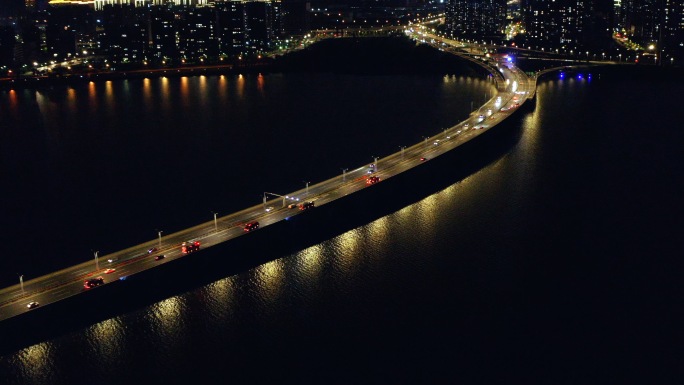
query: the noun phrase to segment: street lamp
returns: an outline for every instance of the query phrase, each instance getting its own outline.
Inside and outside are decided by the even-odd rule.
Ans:
[[[212,211],[214,217],[215,231],[218,231],[217,222],[217,213]]]
[[[158,231],[158,232],[159,248],[161,249],[162,233],[162,231]]]
[[[400,146],[402,159],[404,156],[404,151],[406,147],[407,146]]]
[[[346,172],[348,169],[349,168],[344,168],[342,169],[343,181],[347,180],[346,179]]]
[[[304,182],[306,186],[306,194],[310,193],[309,192],[309,187],[310,181],[304,181]]]
[[[20,284],[22,295],[24,294],[23,276],[24,275],[20,275],[19,278]]]
[[[99,266],[98,255],[99,251],[95,251],[94,253],[95,265],[96,269],[95,269],[96,271],[99,270]]]

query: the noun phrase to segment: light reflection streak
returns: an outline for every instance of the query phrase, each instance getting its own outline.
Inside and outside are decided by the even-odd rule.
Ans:
[[[334,254],[334,256],[339,258],[334,265],[340,268],[340,270],[346,274],[353,274],[360,265],[360,260],[354,257],[360,255],[359,250],[359,243],[361,236],[361,232],[360,227],[347,232],[335,238],[336,248],[339,251]]]
[[[93,348],[103,360],[109,360],[118,361],[117,357],[120,357],[122,353],[122,347],[125,345],[123,337],[123,328],[118,318],[113,318],[98,323],[88,328],[85,333],[88,337],[87,340],[96,345]]]
[[[236,282],[234,275],[217,281],[211,284],[206,286],[206,292],[214,304],[221,304],[221,308],[231,308],[234,303],[235,299],[234,295]]]
[[[161,108],[162,109],[161,113],[164,114],[168,112],[171,107],[170,104],[169,78],[165,76],[161,78],[160,88]]]
[[[149,110],[152,108],[152,93],[151,80],[148,78],[144,78],[143,81],[143,104],[145,105],[146,109],[146,113],[149,114],[153,112]]]
[[[196,91],[195,94],[199,95],[200,101],[200,105],[205,105],[207,102],[207,97],[209,93],[207,82],[207,77],[204,75],[200,75],[199,80],[199,85],[198,83],[199,90]]]
[[[69,87],[67,90],[67,99],[68,111],[74,114],[76,114],[78,109],[77,108],[77,97],[76,90],[73,88]]]
[[[236,86],[237,86],[236,91],[237,95],[241,100],[244,96],[245,83],[245,79],[241,73],[240,75],[238,75]]]
[[[116,101],[114,94],[112,81],[109,80],[105,82],[105,102],[108,107],[107,110],[111,112],[112,114],[115,109],[115,104],[116,106],[115,99]]]
[[[298,271],[302,276],[306,276],[310,279],[317,277],[319,275],[323,265],[323,254],[322,256],[323,247],[319,244],[300,251],[295,257],[297,267]]]
[[[264,76],[260,73],[259,72],[257,79],[257,89],[263,97],[264,93],[264,88],[265,80]]]
[[[187,76],[184,76],[180,78],[180,92],[182,104],[182,107],[186,110],[190,108],[189,97],[189,80]]]
[[[96,89],[97,91],[96,86],[94,82],[90,81],[88,84],[88,97],[89,107],[91,114],[94,114],[98,107],[98,103]]]
[[[175,336],[181,335],[181,330],[184,324],[182,317],[185,313],[184,310],[185,305],[179,297],[172,297],[155,304],[151,306],[149,315],[153,318],[149,321],[153,324],[150,326],[158,328],[158,333],[163,339],[162,335]]]
[[[54,360],[54,350],[52,344],[48,342],[44,342],[24,349],[17,353],[17,359],[20,363],[22,375],[21,377],[29,383],[40,384],[45,384],[49,383],[48,374],[53,372],[55,370],[51,367]]]
[[[219,76],[218,87],[218,95],[221,106],[222,105],[226,103],[228,98],[228,83],[227,79],[224,74]]]
[[[274,302],[280,294],[283,284],[284,284],[283,263],[282,259],[278,259],[261,265],[255,269],[254,273],[256,274],[257,286],[262,298]]]

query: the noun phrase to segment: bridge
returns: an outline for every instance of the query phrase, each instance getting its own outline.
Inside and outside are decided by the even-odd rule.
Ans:
[[[214,246],[242,236],[250,236],[244,225],[257,220],[261,229],[297,215],[306,215],[307,211],[299,208],[298,203],[313,202],[315,206],[322,206],[366,188],[373,188],[376,183],[382,183],[406,171],[422,165],[427,161],[453,150],[493,128],[512,114],[533,95],[535,84],[526,74],[511,63],[500,63],[484,58],[475,59],[471,53],[462,53],[463,44],[428,34],[415,25],[404,32],[414,39],[424,41],[440,49],[473,61],[485,68],[497,79],[497,92],[465,120],[434,135],[424,137],[423,141],[404,147],[387,156],[376,158],[372,165],[364,164],[352,170],[343,170],[341,174],[317,183],[303,182],[303,188],[289,193],[278,193],[264,192],[263,201],[240,211],[219,217],[215,212],[213,220],[170,234],[164,234],[160,231],[157,238],[101,257],[98,252],[94,252],[93,259],[49,274],[24,281],[22,276],[19,283],[0,290],[0,320],[6,320],[32,310],[29,304],[34,302],[42,306],[49,306],[61,300],[78,295],[85,290],[98,290],[84,288],[84,280],[102,276],[105,285],[117,281],[125,281],[127,277],[181,258],[192,258],[195,253],[183,251],[183,242],[199,242],[202,249]]]

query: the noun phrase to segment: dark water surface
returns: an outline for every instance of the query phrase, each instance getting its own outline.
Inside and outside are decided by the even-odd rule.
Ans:
[[[516,144],[492,163],[447,188],[377,220],[306,249],[149,306],[27,348],[0,358],[0,384],[143,384],[235,383],[380,384],[489,384],[680,383],[683,352],[682,260],[682,152],[684,135],[675,113],[682,82],[594,74],[591,78],[541,81],[534,109],[515,116],[521,135]],[[85,89],[38,93],[2,93],[3,198],[17,203],[29,198],[41,209],[26,209],[27,204],[3,205],[4,216],[26,232],[56,230],[49,242],[77,237],[112,244],[154,238],[154,228],[210,219],[210,209],[234,209],[251,196],[258,202],[262,189],[298,187],[299,180],[334,175],[338,168],[365,162],[458,121],[468,113],[470,101],[489,90],[487,81],[452,78],[271,75],[261,77],[164,79],[96,85]],[[43,253],[26,252],[34,262],[43,262]],[[128,218],[136,231],[150,230],[148,238],[126,227]],[[76,240],[86,259],[89,247]],[[92,212],[103,218],[93,222]]]

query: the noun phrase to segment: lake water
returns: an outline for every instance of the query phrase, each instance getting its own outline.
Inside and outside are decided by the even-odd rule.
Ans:
[[[257,383],[359,384],[530,383],[676,383],[681,380],[682,334],[682,156],[684,138],[677,114],[682,83],[606,72],[592,76],[553,78],[540,82],[535,109],[521,111],[513,118],[521,133],[516,143],[493,162],[435,194],[322,243],[159,302],[0,357],[0,377],[5,384]],[[37,271],[92,256],[89,248],[115,249],[153,238],[158,228],[170,231],[212,218],[211,211],[227,212],[259,201],[263,191],[301,189],[302,181],[323,179],[414,142],[461,120],[490,89],[488,81],[457,77],[271,74],[125,81],[43,91],[17,91],[0,93],[2,145],[3,244],[12,252],[1,260],[5,270]]]

